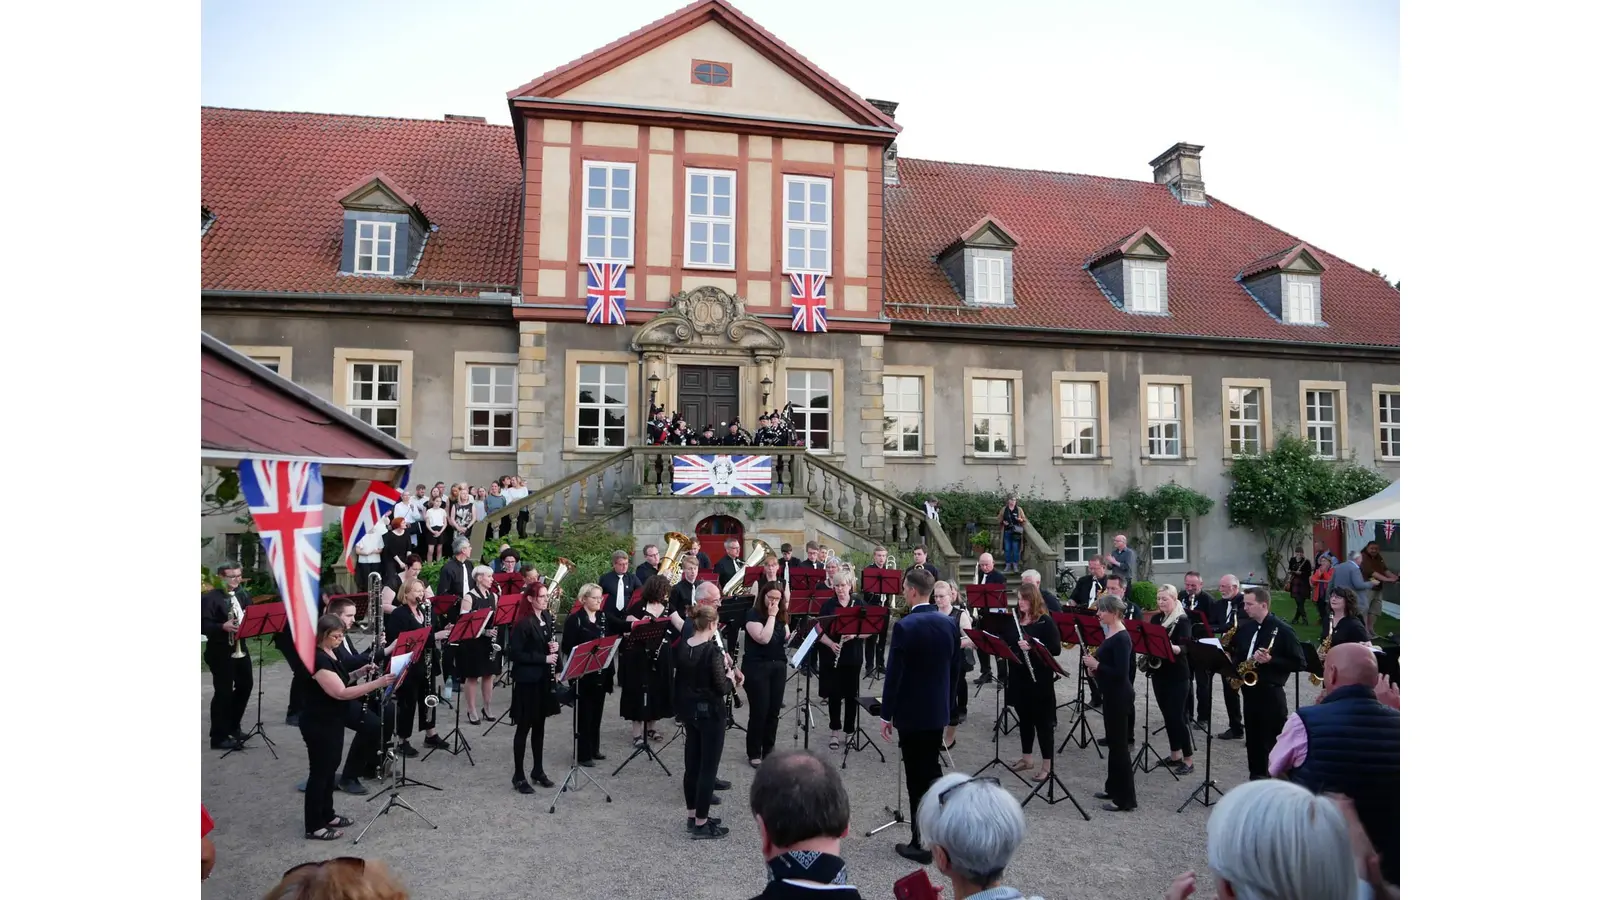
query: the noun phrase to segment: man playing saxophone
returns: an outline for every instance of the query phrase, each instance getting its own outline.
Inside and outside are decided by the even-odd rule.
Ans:
[[[1297,638],[1289,626],[1270,613],[1270,593],[1265,587],[1256,586],[1245,592],[1243,599],[1243,617],[1230,647],[1230,658],[1240,669],[1244,727],[1249,773],[1252,780],[1269,777],[1268,762],[1271,750],[1287,719],[1284,685],[1287,679],[1304,668],[1304,657]],[[1247,671],[1254,675],[1254,683],[1245,675]]]

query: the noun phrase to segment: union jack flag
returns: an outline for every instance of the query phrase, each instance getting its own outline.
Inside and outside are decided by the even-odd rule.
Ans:
[[[790,274],[790,286],[793,309],[792,332],[827,332],[826,299],[826,276],[819,274]]]
[[[1386,539],[1392,541],[1397,524],[1394,520],[1385,520],[1382,524],[1383,531]]]
[[[240,483],[286,610],[295,649],[307,669],[314,671],[316,622],[319,609],[323,486],[319,463],[242,459],[239,466]]]
[[[594,263],[587,263],[587,309],[586,320],[589,324],[626,325],[625,292],[626,263]]]
[[[342,529],[344,540],[344,560],[347,570],[353,575],[356,571],[356,545],[371,531],[379,528],[384,518],[392,513],[397,501],[404,496],[402,491],[380,482],[372,482],[368,490],[359,503],[346,507],[342,519]],[[366,585],[357,585],[364,590]]]
[[[761,497],[770,495],[772,480],[772,456],[739,454],[735,455],[679,455],[673,457],[673,493],[680,496],[695,496],[700,495]]]

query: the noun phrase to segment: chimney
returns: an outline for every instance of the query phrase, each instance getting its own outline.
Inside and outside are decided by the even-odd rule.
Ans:
[[[883,183],[887,185],[898,184],[897,151],[896,143],[892,142],[884,152]],[[899,102],[866,98],[867,102],[871,104],[893,120]]]
[[[1204,146],[1178,142],[1150,163],[1154,171],[1154,182],[1167,186],[1182,203],[1189,205],[1206,205],[1205,188],[1201,176],[1201,165],[1200,154]]]
[[[478,116],[451,114],[444,114],[444,121],[466,122],[486,124],[486,118],[482,116]]]

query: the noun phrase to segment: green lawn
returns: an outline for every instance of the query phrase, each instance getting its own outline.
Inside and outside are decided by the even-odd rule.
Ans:
[[[283,656],[272,641],[266,640],[260,642],[264,651],[263,656],[265,665],[270,665],[282,660]],[[247,641],[246,651],[254,662],[257,653],[257,640]],[[202,644],[202,672],[206,671],[203,659],[205,644]]]
[[[1318,643],[1322,637],[1315,608],[1309,600],[1307,606],[1307,614],[1310,624],[1293,625],[1299,641]],[[1295,603],[1291,595],[1285,591],[1273,591],[1272,613],[1288,624],[1294,618]],[[1400,627],[1398,620],[1385,614],[1380,616],[1376,623],[1374,638],[1380,638],[1392,632],[1398,635]]]

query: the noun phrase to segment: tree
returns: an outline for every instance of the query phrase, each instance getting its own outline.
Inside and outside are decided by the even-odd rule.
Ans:
[[[1229,471],[1234,483],[1226,500],[1231,525],[1255,532],[1265,543],[1263,557],[1271,586],[1281,587],[1286,573],[1282,570],[1290,550],[1306,540],[1318,515],[1369,497],[1390,483],[1381,474],[1357,465],[1316,458],[1306,440],[1291,434],[1279,435],[1272,450],[1264,455],[1235,457]]]
[[[1130,540],[1139,551],[1137,579],[1148,580],[1151,563],[1149,535],[1160,528],[1171,518],[1193,519],[1206,515],[1214,506],[1215,501],[1199,492],[1170,481],[1151,492],[1146,492],[1136,486],[1130,488],[1117,500],[1126,514],[1126,523],[1132,526]]]

